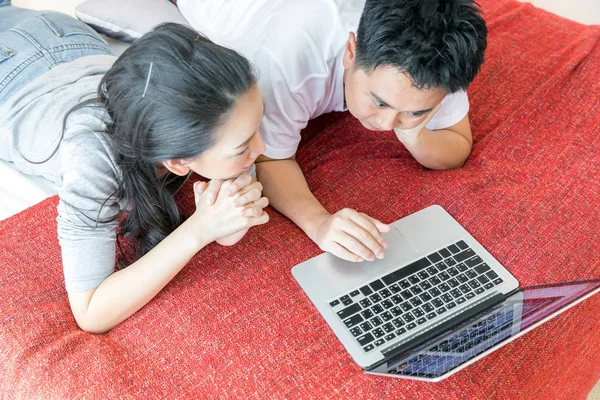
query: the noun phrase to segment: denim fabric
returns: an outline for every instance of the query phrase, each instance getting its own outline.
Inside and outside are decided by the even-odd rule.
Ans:
[[[108,44],[91,28],[70,16],[57,12],[37,11],[19,8],[10,5],[10,0],[0,0],[0,105],[21,88],[47,71],[60,64],[69,62],[84,56],[95,55],[110,55],[114,54]]]

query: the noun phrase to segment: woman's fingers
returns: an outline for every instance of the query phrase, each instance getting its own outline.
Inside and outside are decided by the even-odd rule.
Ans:
[[[193,184],[193,189],[195,198],[195,202],[196,206],[198,206],[202,194],[203,194],[207,187],[207,182],[199,181],[198,181]]]
[[[208,186],[206,190],[207,198],[207,205],[210,205],[209,206],[214,204],[218,195],[220,189],[223,183],[223,180],[216,179],[212,179],[208,184]]]

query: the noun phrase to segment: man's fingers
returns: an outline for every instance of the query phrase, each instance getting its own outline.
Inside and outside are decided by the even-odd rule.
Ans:
[[[333,242],[327,251],[338,257],[347,261],[354,262],[358,262],[365,261],[361,257],[351,252],[340,244]]]

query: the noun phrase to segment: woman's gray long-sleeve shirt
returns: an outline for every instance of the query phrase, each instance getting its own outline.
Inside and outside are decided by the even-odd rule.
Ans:
[[[81,292],[96,288],[114,271],[115,265],[117,217],[126,204],[125,199],[117,200],[115,196],[122,174],[116,165],[113,153],[103,131],[109,118],[104,108],[88,106],[75,112],[68,118],[62,139],[63,121],[69,110],[84,100],[95,97],[102,77],[111,67],[116,57],[99,55],[80,58],[72,62],[60,65],[45,73],[11,96],[4,104],[0,104],[0,158],[11,162],[24,173],[43,176],[59,185],[59,200],[57,221],[59,242],[61,246],[66,289],[70,292]],[[33,163],[47,159],[58,146],[58,151],[47,161],[40,164]]]

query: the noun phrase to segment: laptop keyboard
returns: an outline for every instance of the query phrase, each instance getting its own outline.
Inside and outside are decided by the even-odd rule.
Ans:
[[[504,281],[461,239],[455,243],[434,252],[412,263],[331,300],[329,304],[364,351],[369,352],[433,319],[444,315],[468,300],[485,296]]]

